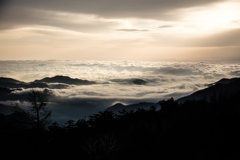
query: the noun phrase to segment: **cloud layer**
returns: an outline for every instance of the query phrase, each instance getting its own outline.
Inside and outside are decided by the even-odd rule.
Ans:
[[[83,117],[105,109],[116,103],[130,104],[142,102],[151,102],[155,103],[163,99],[168,99],[172,97],[176,99],[194,92],[200,89],[206,88],[208,84],[213,83],[223,78],[230,78],[240,76],[240,63],[226,63],[186,62],[151,62],[117,61],[1,61],[0,66],[0,75],[4,77],[9,77],[26,82],[32,81],[46,77],[51,77],[59,74],[75,78],[90,80],[97,82],[96,84],[88,85],[70,85],[66,88],[57,88],[50,87],[51,90],[54,96],[52,96],[50,106],[53,110],[53,118],[63,122],[72,119],[76,120]],[[27,105],[26,100],[26,93],[31,89],[25,89],[23,88],[18,90],[3,92],[8,94],[8,96],[1,96],[1,103],[9,105],[12,102],[21,102],[21,105]],[[137,85],[131,82],[135,79],[140,79],[145,81],[146,85]],[[57,85],[55,82],[53,85]]]

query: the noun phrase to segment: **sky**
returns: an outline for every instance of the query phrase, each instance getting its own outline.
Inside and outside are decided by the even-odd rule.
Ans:
[[[240,61],[240,0],[203,0],[199,1],[187,0],[97,0],[43,0],[39,1],[27,0],[0,0],[0,60],[109,60],[133,60],[158,61]]]

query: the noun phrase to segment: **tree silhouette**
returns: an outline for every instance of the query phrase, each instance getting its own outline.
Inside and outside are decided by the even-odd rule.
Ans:
[[[16,103],[13,107],[13,111],[16,113],[20,113],[20,114],[25,116],[34,121],[38,130],[40,129],[44,129],[48,123],[49,124],[51,122],[50,118],[51,114],[51,110],[47,106],[49,102],[50,91],[46,89],[42,90],[36,90],[32,89],[28,94],[28,95],[27,99],[30,105],[28,110],[25,110],[22,108],[17,104]]]
[[[28,95],[28,100],[30,103],[30,115],[32,119],[36,121],[37,125],[37,128],[45,127],[48,123],[50,123],[51,110],[48,109],[47,105],[49,102],[49,98],[50,94],[49,90],[45,89],[42,91],[34,90],[32,89],[30,93]]]

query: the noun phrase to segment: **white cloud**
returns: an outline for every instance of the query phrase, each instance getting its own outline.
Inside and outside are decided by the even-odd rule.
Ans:
[[[64,89],[52,89],[52,90],[56,97],[51,97],[51,106],[53,110],[53,118],[60,118],[62,122],[68,119],[75,119],[80,118],[87,114],[91,114],[100,110],[107,108],[115,102],[121,102],[127,104],[144,101],[153,102],[157,102],[162,99],[167,99],[172,97],[176,99],[180,97],[191,93],[197,90],[207,87],[207,84],[213,83],[223,78],[229,78],[239,76],[240,66],[240,62],[232,63],[223,63],[217,62],[213,63],[207,62],[163,62],[109,61],[1,61],[0,66],[0,74],[5,77],[14,78],[23,81],[32,81],[36,79],[41,79],[47,76],[50,77],[57,75],[63,75],[81,79],[96,81],[99,84],[91,85],[76,86],[72,85]],[[13,101],[17,100],[26,101],[26,94],[29,89],[22,89],[14,92],[11,96],[9,100]],[[147,82],[146,85],[136,85],[128,82],[133,78],[140,78]]]

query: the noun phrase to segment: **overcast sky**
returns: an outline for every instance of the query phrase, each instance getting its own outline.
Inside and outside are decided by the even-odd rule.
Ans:
[[[0,60],[22,60],[29,59],[46,60],[50,59],[73,60],[181,60],[240,60],[240,0],[201,0],[197,1],[189,0],[104,0],[43,0],[39,1],[27,0],[2,0],[0,3]]]

